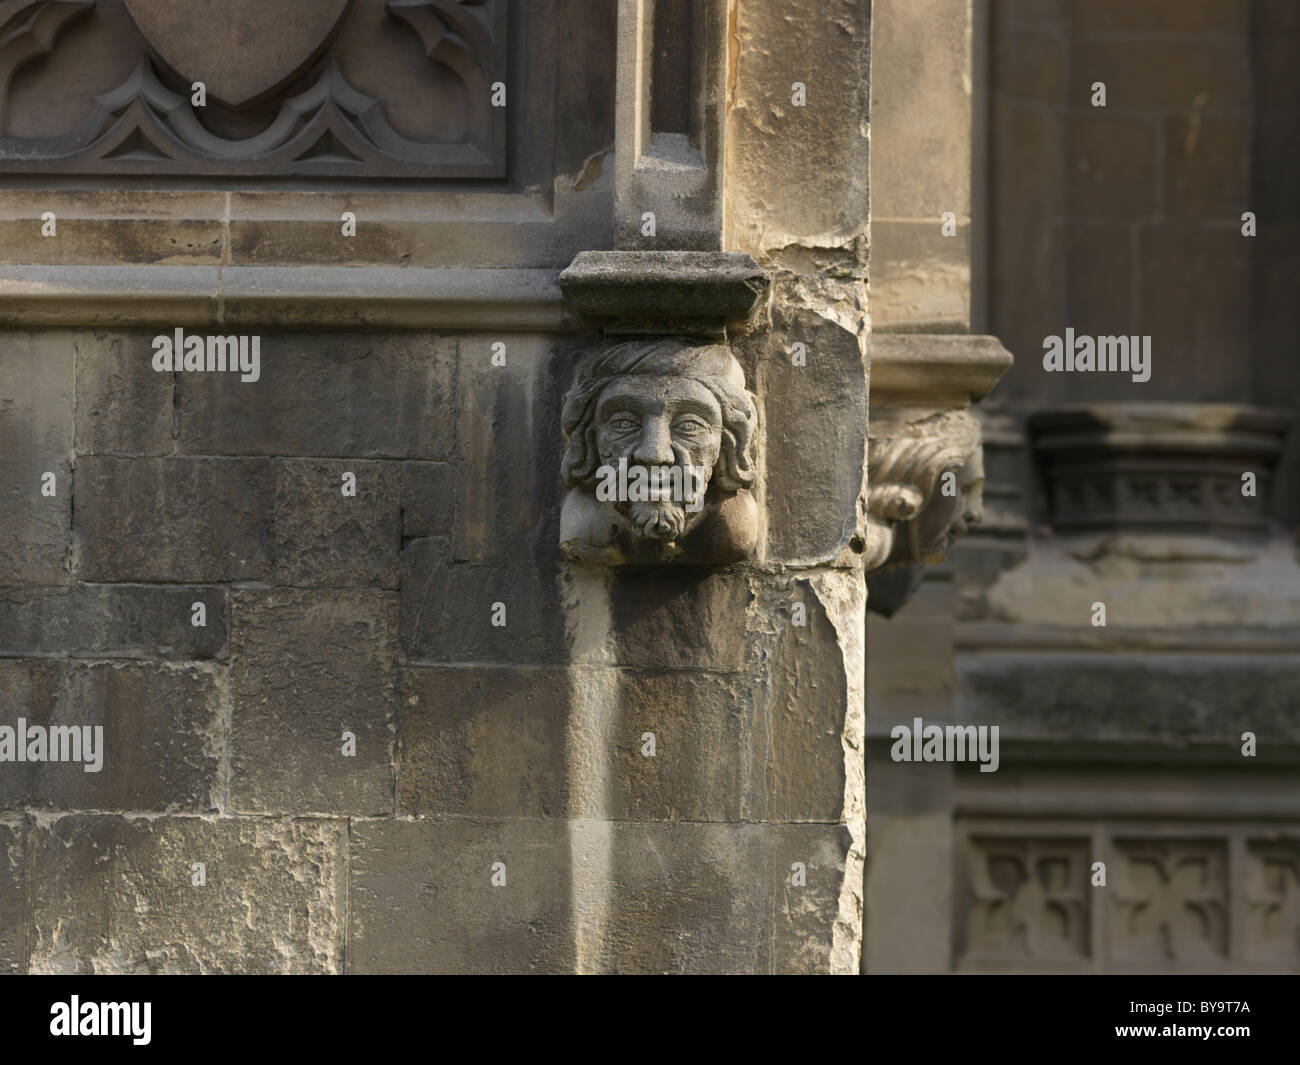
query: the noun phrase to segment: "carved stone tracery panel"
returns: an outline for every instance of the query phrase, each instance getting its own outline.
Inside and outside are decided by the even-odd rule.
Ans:
[[[507,84],[508,7],[504,0],[190,0],[183,11],[170,0],[0,0],[0,172],[118,175],[381,177],[500,177],[505,175],[506,107],[492,104],[493,84]],[[207,102],[196,107],[191,86],[202,81]]]
[[[956,955],[957,968],[970,971],[1121,971],[1136,967],[1176,971],[1213,971],[1262,966],[1275,971],[1300,971],[1300,842],[1291,830],[1279,832],[1262,825],[1210,825],[1195,833],[1132,831],[1122,822],[1102,824],[1094,836],[1085,826],[1039,825],[1018,829],[982,822],[965,836],[957,886],[962,916]],[[1096,861],[1104,858],[1106,881],[1098,882]]]

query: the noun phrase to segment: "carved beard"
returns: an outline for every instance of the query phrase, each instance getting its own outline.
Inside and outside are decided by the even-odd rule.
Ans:
[[[618,501],[615,505],[616,510],[628,520],[639,535],[665,543],[671,543],[679,539],[705,516],[703,505],[693,511],[686,511],[687,500],[673,500],[667,482],[660,494],[669,496],[658,500],[634,501]],[[692,465],[691,458],[685,449],[673,444],[672,448],[676,466],[682,470],[681,479],[684,494],[689,491],[690,481],[686,471]],[[707,480],[697,486],[698,498],[701,503],[708,484]],[[629,468],[641,464],[629,462]]]

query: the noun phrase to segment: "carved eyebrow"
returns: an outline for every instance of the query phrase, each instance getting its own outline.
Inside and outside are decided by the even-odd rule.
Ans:
[[[687,398],[673,404],[672,408],[674,416],[681,414],[694,414],[711,423],[721,421],[720,413],[711,406],[696,400]]]
[[[662,402],[658,402],[650,397],[639,397],[624,395],[617,395],[603,398],[600,402],[597,409],[597,418],[602,421],[619,412],[625,412],[641,418],[647,413],[654,414],[662,410]]]

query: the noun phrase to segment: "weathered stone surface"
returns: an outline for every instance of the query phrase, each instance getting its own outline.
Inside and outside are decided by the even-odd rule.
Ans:
[[[272,566],[272,469],[267,459],[134,458],[85,456],[79,461],[75,527],[80,555],[80,576],[89,580],[188,582],[270,579]]]
[[[1243,32],[1250,17],[1250,11],[1233,0],[1149,0],[1139,5],[1130,4],[1123,0],[1070,0],[1068,11],[1072,26],[1086,34],[1161,33],[1197,30]]]
[[[210,586],[104,585],[77,584],[67,589],[0,589],[0,653],[17,655],[54,653],[82,657],[139,657],[180,659],[207,659],[225,656],[228,628],[228,598],[224,588]],[[194,626],[193,604],[202,603],[205,609],[204,626]]]
[[[401,488],[399,471],[390,463],[350,460],[281,460],[274,463],[275,584],[302,587],[397,587],[401,529]],[[355,495],[343,495],[345,472],[355,475]]]
[[[41,660],[2,659],[0,663],[0,725],[16,728],[19,716],[29,725],[102,727],[102,768],[91,773],[79,762],[7,762],[0,765],[0,809],[41,808],[205,813],[218,805],[221,795],[221,752],[225,722],[225,678],[210,667],[136,663],[87,664]]]
[[[586,744],[610,742],[614,747],[607,817],[645,821],[839,821],[845,806],[843,734],[847,710],[845,667],[834,629],[821,603],[806,581],[766,588],[757,606],[763,622],[747,658],[755,667],[739,675],[681,670],[620,670],[616,688],[615,735],[583,737]],[[794,603],[803,604],[805,625],[791,624]],[[647,758],[645,733],[653,733],[654,755]]]
[[[866,283],[870,244],[868,107],[871,72],[871,14],[869,4],[842,4],[831,17],[810,19],[797,0],[775,0],[738,9],[732,23],[729,55],[733,74],[728,94],[726,247],[749,252],[772,278],[772,331],[740,346],[758,365],[753,380],[764,409],[767,558],[778,562],[822,563],[838,559],[857,533],[866,469],[867,357],[869,329]],[[805,366],[792,362],[795,343],[804,344]],[[803,106],[792,98],[796,81],[805,87]]]
[[[1174,115],[1166,118],[1164,137],[1165,157],[1162,169],[1166,209],[1169,215],[1194,218],[1239,217],[1243,205],[1251,202],[1251,144],[1252,128],[1249,113],[1244,111],[1231,117]]]
[[[200,270],[215,282],[223,258],[225,193],[215,190],[163,190],[57,189],[48,183],[42,189],[9,190],[0,211],[0,240],[5,262],[26,264],[12,275],[41,290],[39,278],[48,270],[68,279],[98,275],[120,296],[120,290],[103,271],[85,265],[89,263],[112,264],[118,274],[157,264],[182,265],[187,270]],[[0,299],[0,321],[41,321],[60,328],[79,323],[80,314],[58,313],[51,304],[59,303],[61,294],[45,288],[41,297],[19,308]],[[53,210],[57,219],[57,240],[42,234],[41,214]],[[111,328],[135,317],[124,314],[105,315],[100,322]],[[131,305],[134,311],[149,305],[144,301]]]
[[[751,793],[744,812],[746,820],[791,821],[837,821],[843,817],[850,798],[846,788],[843,734],[852,735],[850,681],[855,665],[847,661],[827,607],[810,581],[799,580],[769,588],[759,606],[766,620],[757,658],[770,670],[757,694],[759,709],[748,737]],[[805,625],[794,624],[795,606],[802,603]]]
[[[39,334],[8,334],[0,351],[0,492],[0,510],[5,516],[5,535],[0,538],[0,586],[67,584],[73,490],[70,460],[73,446],[74,388],[74,355],[72,335],[62,332]],[[55,474],[55,496],[42,496],[43,476],[47,472]]]
[[[867,774],[871,795],[867,829],[867,866],[864,885],[863,973],[937,973],[946,971],[951,963],[950,929],[952,908],[953,824],[951,813],[952,767],[941,764],[893,763],[886,745],[879,759],[869,756]]]
[[[597,950],[601,969],[618,973],[809,973],[829,970],[833,934],[850,837],[846,828],[834,825],[798,826],[701,824],[598,824],[585,821],[578,826],[579,860],[592,861],[603,852],[611,867],[608,914]],[[791,883],[794,862],[804,864],[807,884],[798,887]]]
[[[340,916],[346,895],[346,827],[342,822],[316,819],[270,820],[141,819],[93,815],[69,815],[32,827],[32,973],[341,973],[345,927]],[[196,861],[204,864],[205,884],[194,885]]]
[[[752,801],[754,768],[754,740],[765,729],[756,726],[750,680],[714,673],[679,671],[648,672],[624,670],[618,673],[615,735],[609,737],[583,736],[584,745],[612,743],[610,792],[606,815],[615,820],[712,821],[740,820]],[[646,756],[647,733],[652,734],[653,754]]]
[[[173,454],[174,374],[153,371],[152,366],[154,332],[132,332],[124,333],[81,333],[75,339],[77,387],[76,440],[78,454],[127,452],[138,455]]]
[[[753,597],[747,580],[742,574],[699,568],[684,568],[679,570],[643,569],[615,573],[610,587],[611,643],[614,661],[620,665],[659,668],[695,668],[737,670],[743,667],[747,610]]]
[[[969,210],[971,162],[971,3],[965,0],[876,0],[872,4],[872,204],[872,214],[882,219],[931,218],[937,234],[940,215],[947,210],[962,216]]]
[[[402,537],[438,536],[447,537],[451,535],[460,495],[458,471],[455,466],[443,463],[405,462],[400,464],[402,529]]]
[[[558,564],[538,565],[531,560],[491,565],[451,561],[449,544],[433,537],[410,540],[402,554],[401,599],[401,641],[404,654],[412,660],[431,663],[477,661],[533,663],[558,662],[565,660],[565,628],[560,606],[557,580]],[[493,617],[503,617],[495,604],[503,604],[505,625],[493,625]]]
[[[461,340],[455,420],[460,489],[452,547],[455,560],[518,562],[527,559],[530,566],[551,567],[557,556],[561,485],[556,451],[561,434],[561,412],[573,351],[547,337],[511,335],[499,342],[492,332]],[[493,358],[501,351],[506,365],[494,365]]]
[[[863,347],[865,341],[833,321],[799,308],[800,301],[810,297],[781,292],[786,287],[779,281],[774,313],[774,336],[769,339],[765,359],[759,365],[759,390],[765,401],[766,502],[768,513],[768,556],[774,560],[809,563],[837,558],[859,531],[859,500],[866,472],[867,393]],[[806,345],[806,366],[793,365],[789,348],[795,340]]]
[[[261,373],[259,381],[243,383],[237,374],[180,373],[176,376],[180,450],[200,454],[338,456],[443,459],[450,455],[455,426],[448,412],[456,408],[456,340],[420,334],[387,334],[343,334],[336,343],[323,344],[317,334],[266,334],[260,342]]]
[[[574,958],[569,891],[569,826],[560,820],[442,821],[355,821],[351,827],[347,972],[352,973],[560,973],[572,971]],[[494,865],[504,863],[504,886],[493,886]]]
[[[871,308],[873,331],[877,340],[889,330],[966,331],[970,326],[971,231],[969,221],[959,216],[954,235],[945,234],[943,221],[937,213],[934,217],[873,222],[871,258],[872,273]],[[874,347],[873,343],[873,384],[874,380]]]
[[[763,251],[797,245],[839,248],[865,230],[868,217],[868,102],[870,86],[870,5],[843,3],[832,18],[808,18],[801,0],[775,0],[739,10],[732,26],[731,61],[735,76],[728,99],[727,191],[728,247],[748,251],[765,267]],[[806,84],[805,107],[793,105],[791,84],[797,80]]]
[[[1135,292],[1131,224],[1127,219],[1116,223],[1094,223],[1072,224],[1065,229],[1065,253],[1071,265],[1071,300],[1069,321],[1077,335],[1104,336],[1119,334],[1133,320]],[[1073,392],[1092,394],[1104,389],[1117,399],[1128,398],[1132,393],[1131,377],[1108,374],[1094,375],[1103,379],[1098,382],[1087,377],[1076,382]],[[1029,351],[1031,361],[1037,353]]]
[[[230,809],[236,813],[323,812],[375,816],[393,813],[392,743],[396,689],[396,596],[388,592],[283,590],[271,592],[241,591],[234,593],[231,648]],[[345,731],[355,736],[355,755],[344,755]]]
[[[25,853],[27,826],[24,817],[0,818],[0,975],[21,974],[27,972],[27,948],[28,926],[26,879],[27,870]]]
[[[402,670],[398,766],[398,813],[415,815],[464,814],[488,817],[560,817],[567,811],[568,783],[566,748],[570,679],[567,670],[556,668],[428,668],[408,666]]]

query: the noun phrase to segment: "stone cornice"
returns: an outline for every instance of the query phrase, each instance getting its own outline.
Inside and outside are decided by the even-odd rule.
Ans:
[[[381,267],[243,266],[18,266],[0,266],[0,325],[11,327],[57,327],[248,326],[260,329],[339,330],[404,329],[527,331],[564,331],[577,327],[573,316],[567,313],[554,269],[440,269]]]
[[[995,337],[983,335],[951,334],[874,334],[872,340],[871,385],[873,403],[938,404],[963,396],[969,404],[981,400],[1013,364],[1012,356]]]

